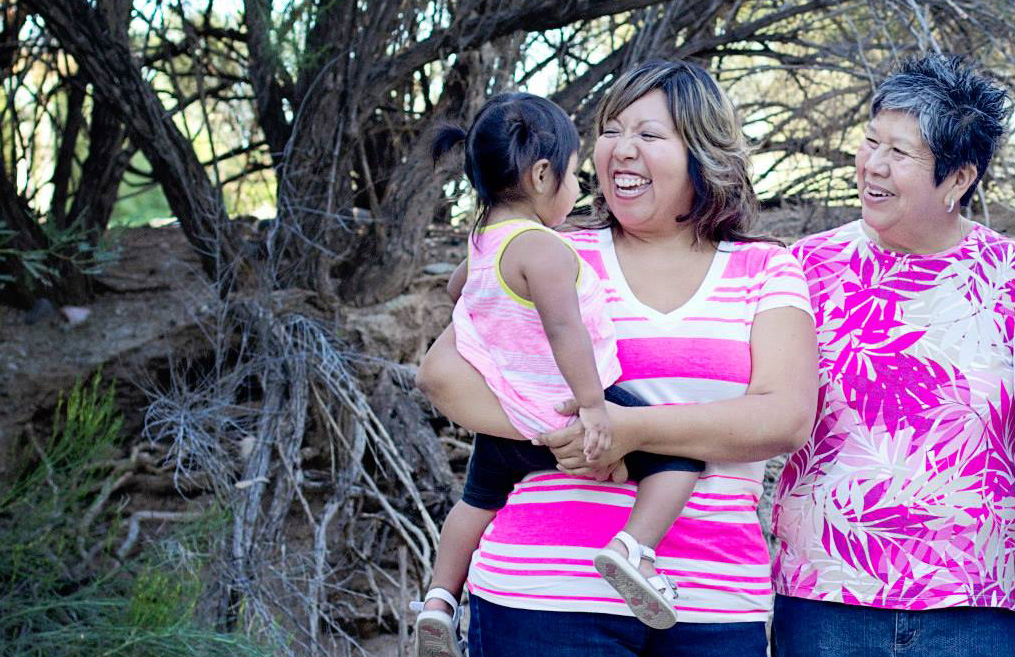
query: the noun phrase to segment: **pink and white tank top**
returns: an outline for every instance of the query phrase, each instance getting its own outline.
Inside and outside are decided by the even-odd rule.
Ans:
[[[530,220],[520,219],[502,222],[482,229],[468,242],[468,277],[453,313],[458,352],[482,374],[517,430],[527,438],[560,428],[573,421],[573,417],[560,415],[554,409],[555,405],[574,396],[558,367],[535,305],[512,291],[501,276],[500,263],[503,252],[513,239],[523,232],[537,230],[550,234],[570,247],[569,243],[552,230]],[[603,387],[611,385],[621,375],[614,329],[605,309],[605,294],[599,278],[576,254],[579,270],[576,286],[581,317],[591,339],[596,364]]]

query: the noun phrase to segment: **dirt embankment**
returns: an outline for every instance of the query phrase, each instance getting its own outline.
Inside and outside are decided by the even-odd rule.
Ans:
[[[89,307],[89,318],[74,327],[57,315],[26,325],[25,313],[0,305],[0,483],[8,479],[18,466],[18,445],[23,445],[26,426],[45,433],[60,392],[101,367],[105,375],[127,382],[120,391],[129,431],[137,431],[146,400],[140,389],[157,374],[155,364],[199,355],[208,349],[201,323],[207,321],[214,297],[190,245],[177,227],[131,229],[120,234],[121,260],[100,279],[110,291],[100,294]],[[450,316],[451,305],[442,290],[446,276],[465,253],[463,237],[446,231],[427,240],[430,261],[411,290],[402,296],[374,307],[341,310],[335,322],[353,348],[397,362],[415,364]],[[812,206],[790,206],[763,211],[758,230],[790,242],[802,235],[832,228],[857,216],[859,209]],[[1015,235],[1015,210],[999,205],[991,207],[990,224],[995,230]]]
[[[215,296],[190,245],[177,227],[131,229],[118,236],[122,258],[99,279],[106,289],[88,306],[88,319],[73,326],[57,311],[29,324],[25,312],[0,305],[0,483],[16,473],[26,428],[40,435],[48,434],[51,415],[60,394],[101,367],[104,377],[114,377],[122,383],[119,388],[121,406],[127,417],[127,433],[139,431],[146,399],[142,389],[150,386],[168,361],[202,357],[210,349],[203,326],[210,320]],[[407,293],[386,303],[371,307],[341,310],[335,324],[352,348],[398,362],[415,363],[450,318],[451,305],[443,291],[449,267],[435,263],[427,268]],[[441,239],[441,252],[445,257],[460,258],[453,239]]]

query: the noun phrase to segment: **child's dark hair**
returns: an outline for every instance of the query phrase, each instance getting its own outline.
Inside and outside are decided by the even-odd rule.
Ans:
[[[472,230],[473,234],[487,223],[490,209],[496,204],[520,199],[523,195],[520,184],[522,175],[539,160],[548,159],[559,189],[567,170],[571,156],[579,149],[579,136],[573,122],[559,106],[547,99],[527,93],[514,92],[499,94],[489,99],[480,110],[468,132],[455,125],[444,125],[439,128],[432,142],[431,152],[435,165],[444,154],[461,141],[465,140],[465,172],[478,197],[479,212]]]

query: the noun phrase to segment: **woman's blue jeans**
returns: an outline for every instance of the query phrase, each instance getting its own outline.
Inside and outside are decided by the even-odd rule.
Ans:
[[[1015,612],[991,608],[964,607],[919,611],[901,611],[803,599],[776,595],[772,634],[772,657],[995,657],[1015,655]]]
[[[764,622],[728,623],[679,623],[667,630],[654,630],[632,617],[598,613],[537,611],[505,607],[470,595],[469,657],[765,657],[767,643]]]

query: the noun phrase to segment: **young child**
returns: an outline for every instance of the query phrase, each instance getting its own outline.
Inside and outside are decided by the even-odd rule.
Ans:
[[[458,629],[458,602],[472,555],[482,534],[517,482],[531,472],[554,469],[557,463],[548,449],[535,443],[536,436],[565,426],[571,419],[555,412],[554,405],[573,396],[580,406],[577,419],[583,424],[585,456],[593,462],[612,445],[605,400],[629,406],[645,402],[613,385],[620,374],[615,333],[605,310],[605,293],[597,276],[567,241],[551,229],[563,223],[578,197],[577,158],[579,139],[575,127],[562,109],[547,99],[523,93],[503,93],[488,100],[468,131],[446,125],[433,140],[434,162],[460,141],[465,141],[465,171],[478,197],[480,210],[469,241],[468,258],[452,276],[447,289],[457,300],[453,316],[458,351],[482,374],[516,429],[533,443],[477,434],[462,500],[455,505],[443,526],[431,584],[415,626],[417,657],[461,657]],[[654,569],[654,548],[682,510],[704,465],[699,461],[634,452],[625,459],[632,479],[640,481],[635,504],[624,530],[593,558],[595,567],[643,622],[655,628],[668,628],[676,622],[673,585]]]

